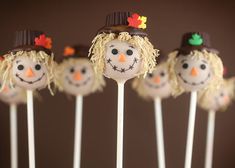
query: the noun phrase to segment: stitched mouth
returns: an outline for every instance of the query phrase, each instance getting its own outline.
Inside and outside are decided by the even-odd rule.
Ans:
[[[80,87],[86,85],[91,79],[89,76],[84,82],[80,83],[74,83],[70,80],[68,76],[65,77],[65,78],[68,82],[71,86],[72,85],[76,87]]]
[[[41,80],[45,75],[45,73],[43,73],[41,77],[34,81],[27,81],[20,77],[19,74],[14,75],[19,79],[22,81],[20,82],[24,82],[29,84],[33,84]]]
[[[165,82],[160,85],[154,85],[150,83],[147,81],[144,82],[146,83],[148,87],[152,88],[157,89],[164,87],[167,83],[168,82]]]
[[[210,77],[211,76],[210,73],[208,75],[205,80],[202,81],[197,83],[195,82],[191,82],[191,83],[186,80],[182,77],[181,73],[178,73],[178,75],[182,80],[184,83],[195,86],[200,85],[206,84],[205,83]]]
[[[135,64],[139,61],[138,60],[137,58],[134,58],[133,62],[130,66],[129,64],[129,68],[119,68],[115,65],[112,64],[112,60],[109,58],[107,61],[107,63],[111,66],[113,70],[121,73],[124,73],[133,69]]]

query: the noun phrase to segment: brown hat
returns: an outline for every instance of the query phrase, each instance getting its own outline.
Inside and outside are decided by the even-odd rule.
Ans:
[[[196,50],[203,51],[201,50],[206,50],[210,52],[219,53],[217,50],[212,48],[211,45],[210,38],[209,34],[208,34],[204,32],[187,32],[189,33],[185,33],[182,38],[181,47],[177,49],[179,52],[179,54],[186,55],[190,53],[191,51]]]
[[[98,32],[98,34],[105,33],[113,33],[118,34],[122,32],[128,32],[129,34],[134,36],[135,35],[144,37],[148,35],[147,34],[144,29],[146,28],[146,24],[145,23],[147,18],[143,16],[140,16],[137,14],[136,13],[132,14],[129,12],[115,12],[106,16],[106,22],[105,26],[101,28]]]
[[[63,55],[65,59],[70,58],[87,58],[88,60],[89,46],[83,45],[75,45],[73,46],[67,46],[64,48],[64,52]]]
[[[52,49],[52,42],[51,38],[47,37],[46,36],[42,31],[27,30],[24,30],[20,31],[16,31],[15,33],[15,37],[14,46],[12,50],[10,50],[10,52],[27,51],[43,51],[50,55],[52,54],[51,47]]]

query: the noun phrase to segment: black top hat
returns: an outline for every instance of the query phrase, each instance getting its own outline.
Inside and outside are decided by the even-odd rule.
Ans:
[[[12,50],[10,50],[10,52],[27,51],[43,51],[50,55],[52,54],[51,47],[52,47],[51,45],[52,41],[51,38],[47,37],[46,36],[42,31],[27,30],[23,30],[21,31],[16,31],[15,33],[15,37],[14,46]]]
[[[201,50],[206,50],[210,52],[218,53],[218,51],[217,50],[212,48],[211,45],[210,38],[209,34],[208,34],[204,32],[187,32],[189,33],[185,33],[182,38],[181,47],[177,49],[179,52],[179,54],[186,55],[188,55],[191,51],[196,50],[203,51]]]
[[[76,45],[74,46],[68,46],[64,48],[64,52],[63,54],[64,58],[87,58],[88,60],[89,46],[83,45]]]
[[[132,14],[129,12],[115,12],[106,16],[106,22],[105,26],[101,28],[98,32],[98,34],[105,33],[113,33],[118,34],[122,32],[127,32],[131,35],[135,35],[144,37],[148,35],[147,34],[143,28],[140,28],[140,26],[143,21],[142,21],[140,16],[137,14],[136,13]]]

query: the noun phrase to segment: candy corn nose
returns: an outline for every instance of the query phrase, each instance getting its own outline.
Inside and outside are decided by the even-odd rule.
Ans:
[[[33,68],[28,68],[25,73],[25,76],[28,77],[34,77],[35,75],[32,69]]]
[[[6,85],[3,89],[3,92],[8,92],[9,90],[9,89]]]
[[[126,62],[126,56],[124,54],[120,54],[122,55],[119,55],[119,62]]]
[[[80,72],[76,72],[73,77],[73,79],[77,81],[81,80],[82,76],[81,78],[81,73]]]
[[[154,82],[158,84],[159,84],[161,80],[159,76],[158,76],[154,78]]]
[[[190,74],[192,75],[190,76],[196,77],[198,74],[198,70],[194,67],[193,67]]]
[[[229,103],[230,100],[228,96],[224,96],[224,101],[225,103]]]

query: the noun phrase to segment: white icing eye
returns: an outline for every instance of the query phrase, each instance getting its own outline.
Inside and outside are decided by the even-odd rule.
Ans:
[[[87,70],[86,68],[82,68],[81,73],[84,74],[88,71]]]
[[[35,70],[39,71],[40,69],[41,71],[41,65],[37,64],[35,66]]]
[[[130,49],[129,48],[126,52],[127,55],[129,56],[133,55],[133,51]]]
[[[187,69],[189,65],[186,63],[185,62],[182,66],[183,69]]]
[[[17,69],[21,71],[22,70],[24,69],[24,66],[20,64],[20,65],[17,66]]]
[[[75,71],[73,67],[71,68],[70,69],[70,73],[74,73],[74,71]]]
[[[153,74],[149,73],[148,76],[150,78],[154,77],[153,76]]]
[[[200,67],[203,71],[204,70],[207,68],[205,64],[201,64]]]
[[[117,55],[118,54],[118,50],[114,48],[114,49],[111,50],[111,51],[113,55]]]

